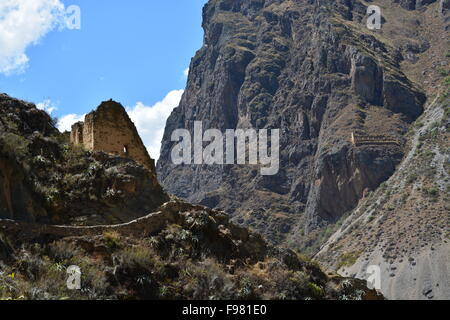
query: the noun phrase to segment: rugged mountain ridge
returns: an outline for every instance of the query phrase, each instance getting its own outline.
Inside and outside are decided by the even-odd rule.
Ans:
[[[440,173],[447,170],[448,114],[450,47],[450,28],[449,1],[380,0],[376,1],[218,1],[209,1],[204,10],[205,43],[192,60],[187,88],[179,107],[174,110],[167,123],[158,169],[161,182],[168,190],[191,201],[225,209],[232,213],[234,221],[258,230],[272,242],[281,243],[314,254],[327,239],[332,236],[316,257],[348,276],[366,277],[367,267],[372,263],[383,267],[383,292],[390,298],[448,298],[448,265],[445,261],[448,249],[448,179]],[[192,131],[194,121],[202,121],[204,127],[223,130],[231,128],[281,128],[281,159],[279,175],[271,177],[260,176],[256,167],[234,166],[173,166],[170,160],[170,134],[174,129],[186,128]],[[366,26],[366,7],[371,4],[379,5],[382,11],[382,30],[369,30]],[[418,151],[424,156],[428,154],[430,163],[412,160],[418,136],[413,134],[418,127],[420,134],[432,129],[434,138],[421,137],[421,143],[429,142],[429,150]],[[409,187],[404,182],[388,188],[389,181],[398,179],[400,168],[403,182],[408,174],[420,180],[415,186],[423,196],[408,198]],[[387,137],[374,144],[351,144],[351,133]],[[398,233],[395,218],[412,221]],[[433,121],[424,126],[421,116],[427,107],[425,118],[434,113]],[[397,191],[404,194],[403,199],[387,200]],[[399,237],[409,240],[403,247],[394,245]],[[432,175],[430,166],[440,166],[439,173]],[[424,194],[428,203],[424,213],[421,203]],[[368,200],[382,205],[367,208]],[[421,228],[421,219],[427,221],[427,229]],[[411,260],[417,267],[418,273],[411,269]]]
[[[209,1],[203,10],[204,44],[191,62],[188,84],[179,107],[174,110],[167,123],[158,168],[161,184],[171,192],[194,202],[225,209],[233,214],[236,222],[254,227],[276,243],[312,233],[316,229],[337,221],[346,213],[353,209],[366,192],[375,189],[392,175],[404,154],[405,140],[404,135],[413,121],[423,112],[426,95],[413,80],[404,73],[404,62],[429,49],[430,43],[410,29],[416,23],[407,9],[420,8],[438,13],[439,3],[434,1],[419,2],[377,1],[369,2],[383,6],[383,12],[392,11],[403,15],[400,21],[386,20],[387,14],[383,15],[385,25],[394,24],[402,30],[396,34],[387,26],[385,31],[371,31],[365,25],[367,1],[249,1]],[[221,130],[240,128],[281,129],[280,153],[280,172],[274,176],[260,176],[255,167],[231,165],[217,166],[186,165],[177,167],[171,163],[171,133],[176,129],[185,128],[193,132],[193,121],[202,121],[204,129],[213,128]],[[354,147],[350,141],[350,136],[356,130],[369,135],[383,133],[398,141],[398,145],[390,145]],[[442,15],[440,28],[444,28],[446,18]],[[416,15],[422,15],[422,11],[414,11]]]
[[[313,252],[342,222],[344,226],[333,235],[317,256],[345,276],[363,277],[370,263],[383,267],[382,290],[388,297],[427,298],[448,297],[448,215],[448,102],[450,83],[448,67],[448,1],[315,1],[213,0],[204,9],[205,44],[192,61],[187,89],[182,102],[168,121],[158,169],[166,186],[185,198],[211,206],[230,209],[232,220],[259,230],[270,240]],[[161,299],[365,299],[380,298],[375,291],[366,290],[364,280],[348,279],[324,272],[313,262],[290,250],[273,247],[252,231],[234,224],[225,212],[191,204],[169,197],[145,168],[132,160],[101,152],[91,152],[69,145],[67,136],[57,132],[51,118],[31,104],[0,94],[0,298],[56,299],[60,298]],[[205,128],[282,128],[281,172],[275,176],[260,176],[258,167],[239,166],[207,167],[171,166],[168,156],[172,145],[168,139],[173,129],[192,128],[195,120],[202,120]],[[74,293],[65,289],[66,267],[75,263],[85,271],[85,291]],[[364,27],[365,8],[370,2],[382,5],[384,22],[383,31],[373,32]],[[374,136],[382,134],[381,139],[368,145],[351,142],[351,134]]]

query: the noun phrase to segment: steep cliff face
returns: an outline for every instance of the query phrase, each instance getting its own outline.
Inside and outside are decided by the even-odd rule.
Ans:
[[[27,149],[31,144],[23,136],[32,136],[34,132],[40,132],[45,136],[56,134],[57,131],[52,124],[51,118],[44,112],[39,110],[32,104],[14,99],[2,94],[0,97],[0,218],[5,218],[29,221],[34,221],[35,218],[46,214],[45,209],[39,203],[38,198],[32,190],[30,183],[27,180],[27,173],[20,163],[27,157]]]
[[[408,154],[395,174],[375,192],[366,197],[343,223],[342,227],[333,234],[316,257],[344,275],[366,279],[368,266],[375,265],[380,267],[381,291],[390,299],[449,299],[450,295],[450,165],[450,80],[443,88],[443,94],[436,97],[409,133],[410,140]]]
[[[203,46],[192,60],[187,87],[179,107],[174,110],[167,123],[158,168],[160,182],[171,192],[195,202],[228,210],[237,222],[255,227],[275,243],[288,239],[295,245],[306,240],[301,238],[318,228],[334,222],[353,209],[367,191],[373,190],[392,175],[404,155],[405,135],[411,123],[423,112],[426,96],[404,72],[404,65],[411,62],[430,47],[430,40],[423,39],[419,30],[428,9],[438,14],[439,3],[434,1],[420,1],[421,11],[413,11],[420,2],[410,6],[404,1],[370,1],[383,8],[384,30],[372,31],[366,27],[366,3],[361,1],[211,0],[204,8],[203,15],[205,35]],[[235,128],[280,129],[280,172],[273,176],[261,176],[257,166],[227,165],[220,166],[192,165],[175,166],[171,160],[171,134],[175,129],[186,128],[193,134],[194,121],[202,121],[204,129],[214,128],[222,131]],[[355,146],[350,142],[351,132],[360,132],[366,135],[384,134],[399,143]],[[439,29],[444,32],[445,19],[439,13]],[[419,73],[417,66],[410,68]]]

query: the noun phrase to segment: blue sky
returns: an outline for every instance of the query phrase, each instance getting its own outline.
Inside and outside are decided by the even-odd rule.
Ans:
[[[2,0],[0,6],[0,53],[0,88],[0,92],[35,103],[52,111],[52,115],[66,121],[62,127],[66,128],[71,121],[78,120],[86,113],[95,108],[100,102],[111,98],[122,103],[135,121],[144,141],[155,158],[163,124],[173,108],[178,102],[186,83],[185,71],[192,57],[202,44],[201,13],[206,0],[113,0],[33,0],[31,5],[29,0]],[[55,16],[71,5],[77,5],[81,10],[81,30],[72,30],[64,27]],[[8,18],[13,37],[1,31],[2,25],[7,25]],[[158,125],[156,129],[149,128]]]

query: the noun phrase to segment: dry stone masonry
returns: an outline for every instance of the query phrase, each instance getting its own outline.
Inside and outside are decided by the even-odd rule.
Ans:
[[[395,145],[400,146],[401,144],[399,140],[394,137],[392,137],[385,135],[370,135],[363,133],[358,133],[352,132],[351,135],[351,141],[354,146],[371,145]]]
[[[133,123],[122,105],[111,100],[102,103],[96,110],[86,115],[85,121],[76,123],[72,127],[70,138],[71,143],[78,145],[83,145],[87,150],[96,151],[101,151],[132,159],[144,166],[152,172],[155,172],[155,162],[150,157]]]

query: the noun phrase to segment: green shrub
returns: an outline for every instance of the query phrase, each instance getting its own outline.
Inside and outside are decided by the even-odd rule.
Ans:
[[[439,195],[439,189],[435,186],[431,186],[433,187],[425,188],[423,189],[424,193],[430,196],[431,196],[435,197]]]
[[[338,269],[342,268],[343,267],[348,267],[354,265],[358,259],[360,257],[361,253],[360,251],[356,251],[354,252],[349,252],[343,253],[340,257],[340,261],[338,264]]]
[[[439,67],[438,72],[441,76],[446,77],[450,74],[450,71],[447,70],[442,68],[440,68]]]
[[[75,255],[80,253],[78,249],[73,243],[64,241],[59,241],[50,245],[49,248],[48,253],[50,257],[56,261],[61,263],[65,263],[74,257]]]
[[[120,234],[114,231],[109,231],[111,232],[105,232],[103,235],[103,237],[106,243],[106,245],[109,249],[113,250],[119,248],[120,248],[120,241],[121,239]]]
[[[226,274],[218,263],[212,259],[207,259],[197,265],[190,262],[184,265],[184,269],[180,273],[180,278],[179,282],[183,284],[185,292],[194,299],[226,300],[233,299],[237,299],[236,294],[241,294],[243,298],[253,292],[252,281],[246,277],[243,278],[239,285],[232,280],[232,276]]]
[[[450,76],[444,79],[444,84],[448,86],[450,86]]]
[[[159,261],[156,255],[148,248],[142,247],[136,246],[138,247],[133,247],[127,248],[119,252],[118,255],[122,262],[122,266],[126,269],[131,271],[135,270],[144,271],[144,270],[148,271],[152,271],[155,266],[159,265]]]
[[[14,155],[16,159],[21,160],[26,159],[29,155],[28,149],[29,141],[25,138],[19,135],[14,134],[8,132],[1,135],[0,138],[0,152],[2,151],[7,154]]]
[[[314,283],[310,282],[308,284],[308,289],[309,287],[310,294],[313,298],[318,299],[322,298],[324,295],[324,290],[319,286]]]
[[[418,176],[416,173],[414,173],[410,175],[407,179],[407,183],[410,184],[414,183],[417,180]]]

